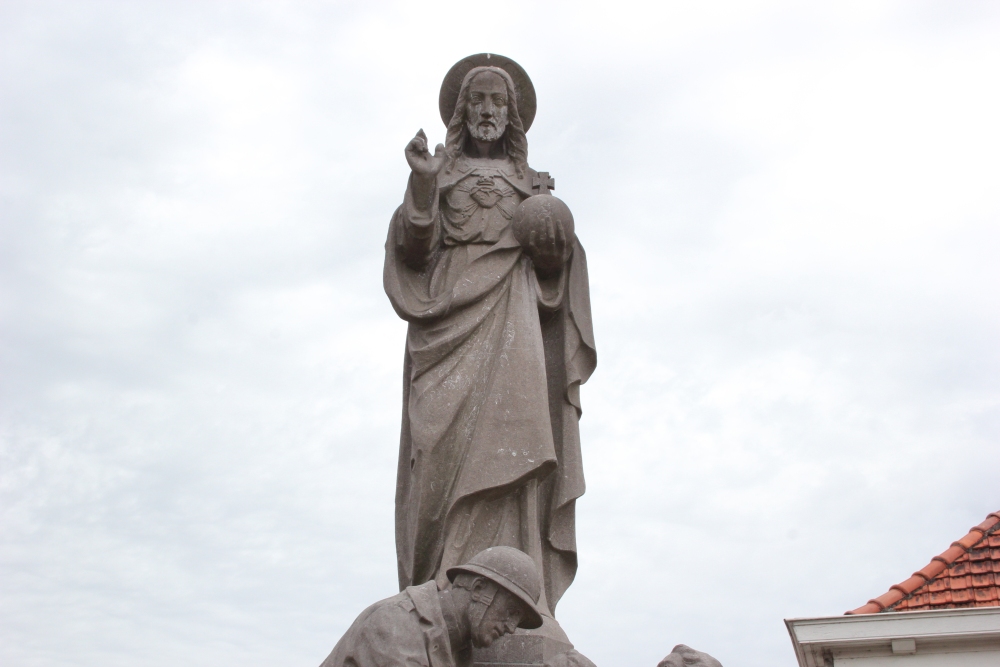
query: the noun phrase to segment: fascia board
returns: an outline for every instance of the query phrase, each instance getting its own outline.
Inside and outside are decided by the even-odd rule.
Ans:
[[[791,619],[786,622],[799,642],[806,643],[858,641],[901,637],[931,638],[973,634],[978,635],[1000,634],[1000,606],[970,609],[899,612],[818,618]]]
[[[1000,607],[965,609],[917,611],[829,617],[786,619],[785,623],[790,635],[799,663],[803,667],[817,667],[823,650],[871,645],[888,644],[895,638],[912,638],[923,641],[976,640],[989,640],[1000,639]]]

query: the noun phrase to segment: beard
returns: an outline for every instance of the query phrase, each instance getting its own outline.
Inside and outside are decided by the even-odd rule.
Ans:
[[[500,139],[505,132],[507,123],[506,115],[504,114],[489,121],[481,121],[477,123],[470,121],[467,122],[467,129],[471,137],[477,141],[494,142]]]

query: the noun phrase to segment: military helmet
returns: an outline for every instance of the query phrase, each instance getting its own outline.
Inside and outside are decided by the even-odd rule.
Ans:
[[[526,611],[518,626],[525,629],[535,629],[542,625],[541,615],[536,606],[540,595],[540,578],[533,559],[520,550],[506,546],[495,546],[482,551],[465,564],[449,568],[447,572],[448,579],[453,582],[458,574],[467,573],[482,576],[494,582],[520,599],[524,604]]]

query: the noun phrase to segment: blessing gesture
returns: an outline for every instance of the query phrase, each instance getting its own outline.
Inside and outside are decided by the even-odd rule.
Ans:
[[[426,178],[434,178],[443,167],[446,157],[443,144],[438,144],[433,155],[428,150],[427,136],[421,128],[416,135],[406,146],[405,151],[406,160],[414,174]]]

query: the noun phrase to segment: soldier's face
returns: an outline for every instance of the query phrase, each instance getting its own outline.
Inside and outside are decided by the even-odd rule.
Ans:
[[[466,120],[469,133],[475,140],[492,142],[498,140],[503,134],[507,125],[507,113],[508,107],[507,90],[502,77],[492,72],[481,72],[472,79],[469,90],[469,100],[466,107]]]
[[[472,637],[473,645],[478,648],[488,647],[498,638],[504,635],[513,633],[521,621],[524,612],[523,603],[516,597],[504,589],[498,588],[497,592],[478,625],[472,629]]]

